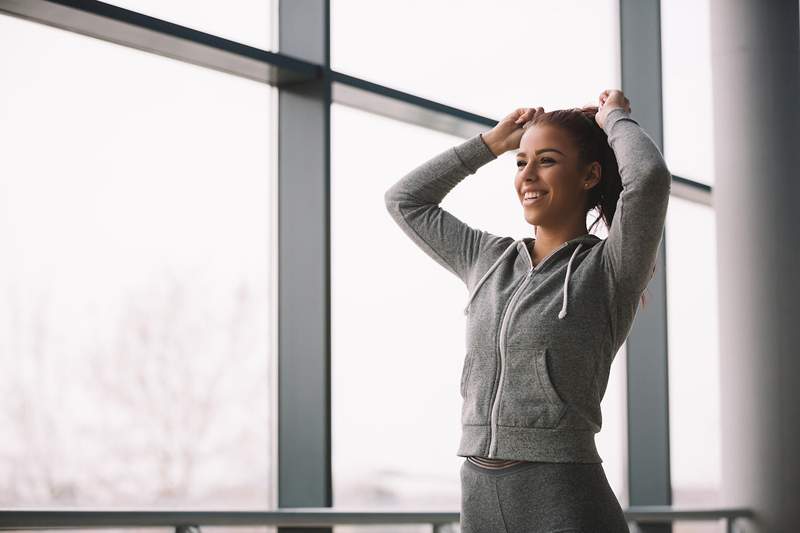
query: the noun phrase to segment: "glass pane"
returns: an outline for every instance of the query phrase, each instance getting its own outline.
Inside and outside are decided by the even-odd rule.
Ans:
[[[627,411],[627,343],[623,344],[613,360],[605,393],[601,401],[602,421],[602,429],[595,437],[598,452],[603,460],[603,467],[610,485],[624,510],[630,505],[628,475],[628,452],[627,448],[628,436]]]
[[[670,455],[673,505],[712,506],[720,504],[721,461],[719,386],[719,359],[717,339],[717,297],[715,221],[713,210],[707,206],[687,201],[673,196],[670,200],[666,224],[669,371]],[[723,533],[725,529],[722,523],[681,522],[675,525],[675,532]]]
[[[275,49],[272,44],[273,4],[274,0],[228,0],[221,2],[214,0],[109,0],[108,3],[160,19],[261,49],[270,51]]]
[[[331,12],[331,61],[335,70],[499,120],[518,107],[543,106],[546,111],[595,103],[603,90],[620,86],[618,2],[613,0],[513,0],[492,3],[476,0],[377,2],[366,0],[333,0]]]
[[[459,381],[464,354],[464,307],[468,295],[464,284],[418,249],[386,213],[383,193],[406,172],[463,139],[340,106],[332,106],[332,379],[334,504],[338,507],[374,507],[410,510],[460,509],[459,466],[464,459],[456,455],[461,430]],[[513,187],[515,171],[515,153],[507,152],[461,182],[442,202],[442,206],[469,224],[496,234],[518,237],[533,235],[533,228],[525,220]],[[624,496],[625,434],[624,358],[620,355],[612,366],[612,375],[602,404],[604,427],[596,441],[609,478],[620,499]],[[344,526],[336,528],[339,533],[365,531]],[[430,531],[430,525],[408,531]]]
[[[0,55],[4,81],[0,86],[0,144],[4,149],[0,164],[0,238],[3,260],[0,264],[0,397],[2,506],[88,506],[236,508],[274,506],[272,407],[269,305],[271,298],[271,153],[272,90],[269,86],[17,18],[0,15],[0,44],[19,53]]]
[[[662,31],[662,54],[664,153],[674,174],[704,183],[713,185],[714,175],[710,37],[709,7],[708,0],[671,0],[661,3]]]

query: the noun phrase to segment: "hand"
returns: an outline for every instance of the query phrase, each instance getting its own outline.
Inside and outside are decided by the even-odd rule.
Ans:
[[[614,89],[603,91],[599,97],[599,101],[598,110],[595,116],[595,119],[600,128],[603,128],[607,114],[613,109],[618,108],[622,108],[631,114],[630,100],[624,96],[623,91]]]
[[[544,109],[541,106],[536,108],[518,108],[498,122],[498,124],[488,132],[481,134],[490,149],[497,157],[506,151],[518,149],[520,144],[521,136],[531,120],[540,114],[544,113]]]

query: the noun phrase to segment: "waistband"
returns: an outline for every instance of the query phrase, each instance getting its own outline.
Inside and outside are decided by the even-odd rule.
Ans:
[[[537,462],[522,461],[507,467],[499,468],[489,468],[480,466],[466,459],[463,461],[463,467],[470,469],[482,475],[495,476],[500,476],[510,474],[538,466],[553,463]]]

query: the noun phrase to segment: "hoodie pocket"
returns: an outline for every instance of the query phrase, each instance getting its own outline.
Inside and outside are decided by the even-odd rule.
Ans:
[[[506,346],[506,367],[499,416],[500,425],[536,428],[556,428],[566,411],[567,406],[553,386],[548,368],[548,357],[550,353],[547,348],[531,350],[529,347],[513,346]]]
[[[464,363],[462,369],[461,379],[460,384],[460,392],[463,399],[466,394],[466,387],[472,367],[472,363],[474,358],[474,351],[468,351],[465,357]]]

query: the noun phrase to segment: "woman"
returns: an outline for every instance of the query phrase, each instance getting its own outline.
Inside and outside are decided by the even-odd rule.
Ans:
[[[593,437],[601,428],[601,404],[613,358],[629,333],[639,302],[654,271],[670,194],[671,174],[656,144],[631,116],[630,102],[619,89],[601,92],[598,106],[547,112],[540,108],[518,108],[489,130],[446,150],[405,175],[385,193],[386,207],[400,228],[435,261],[459,277],[467,287],[467,350],[461,378],[462,432],[457,454],[466,458],[461,467],[461,526],[463,533],[587,531],[616,533],[628,530],[621,507],[607,481]],[[514,187],[526,221],[535,227],[535,236],[514,240],[471,227],[438,205],[457,183],[506,151],[517,149]],[[593,208],[609,229],[605,240],[589,233],[585,219]]]

